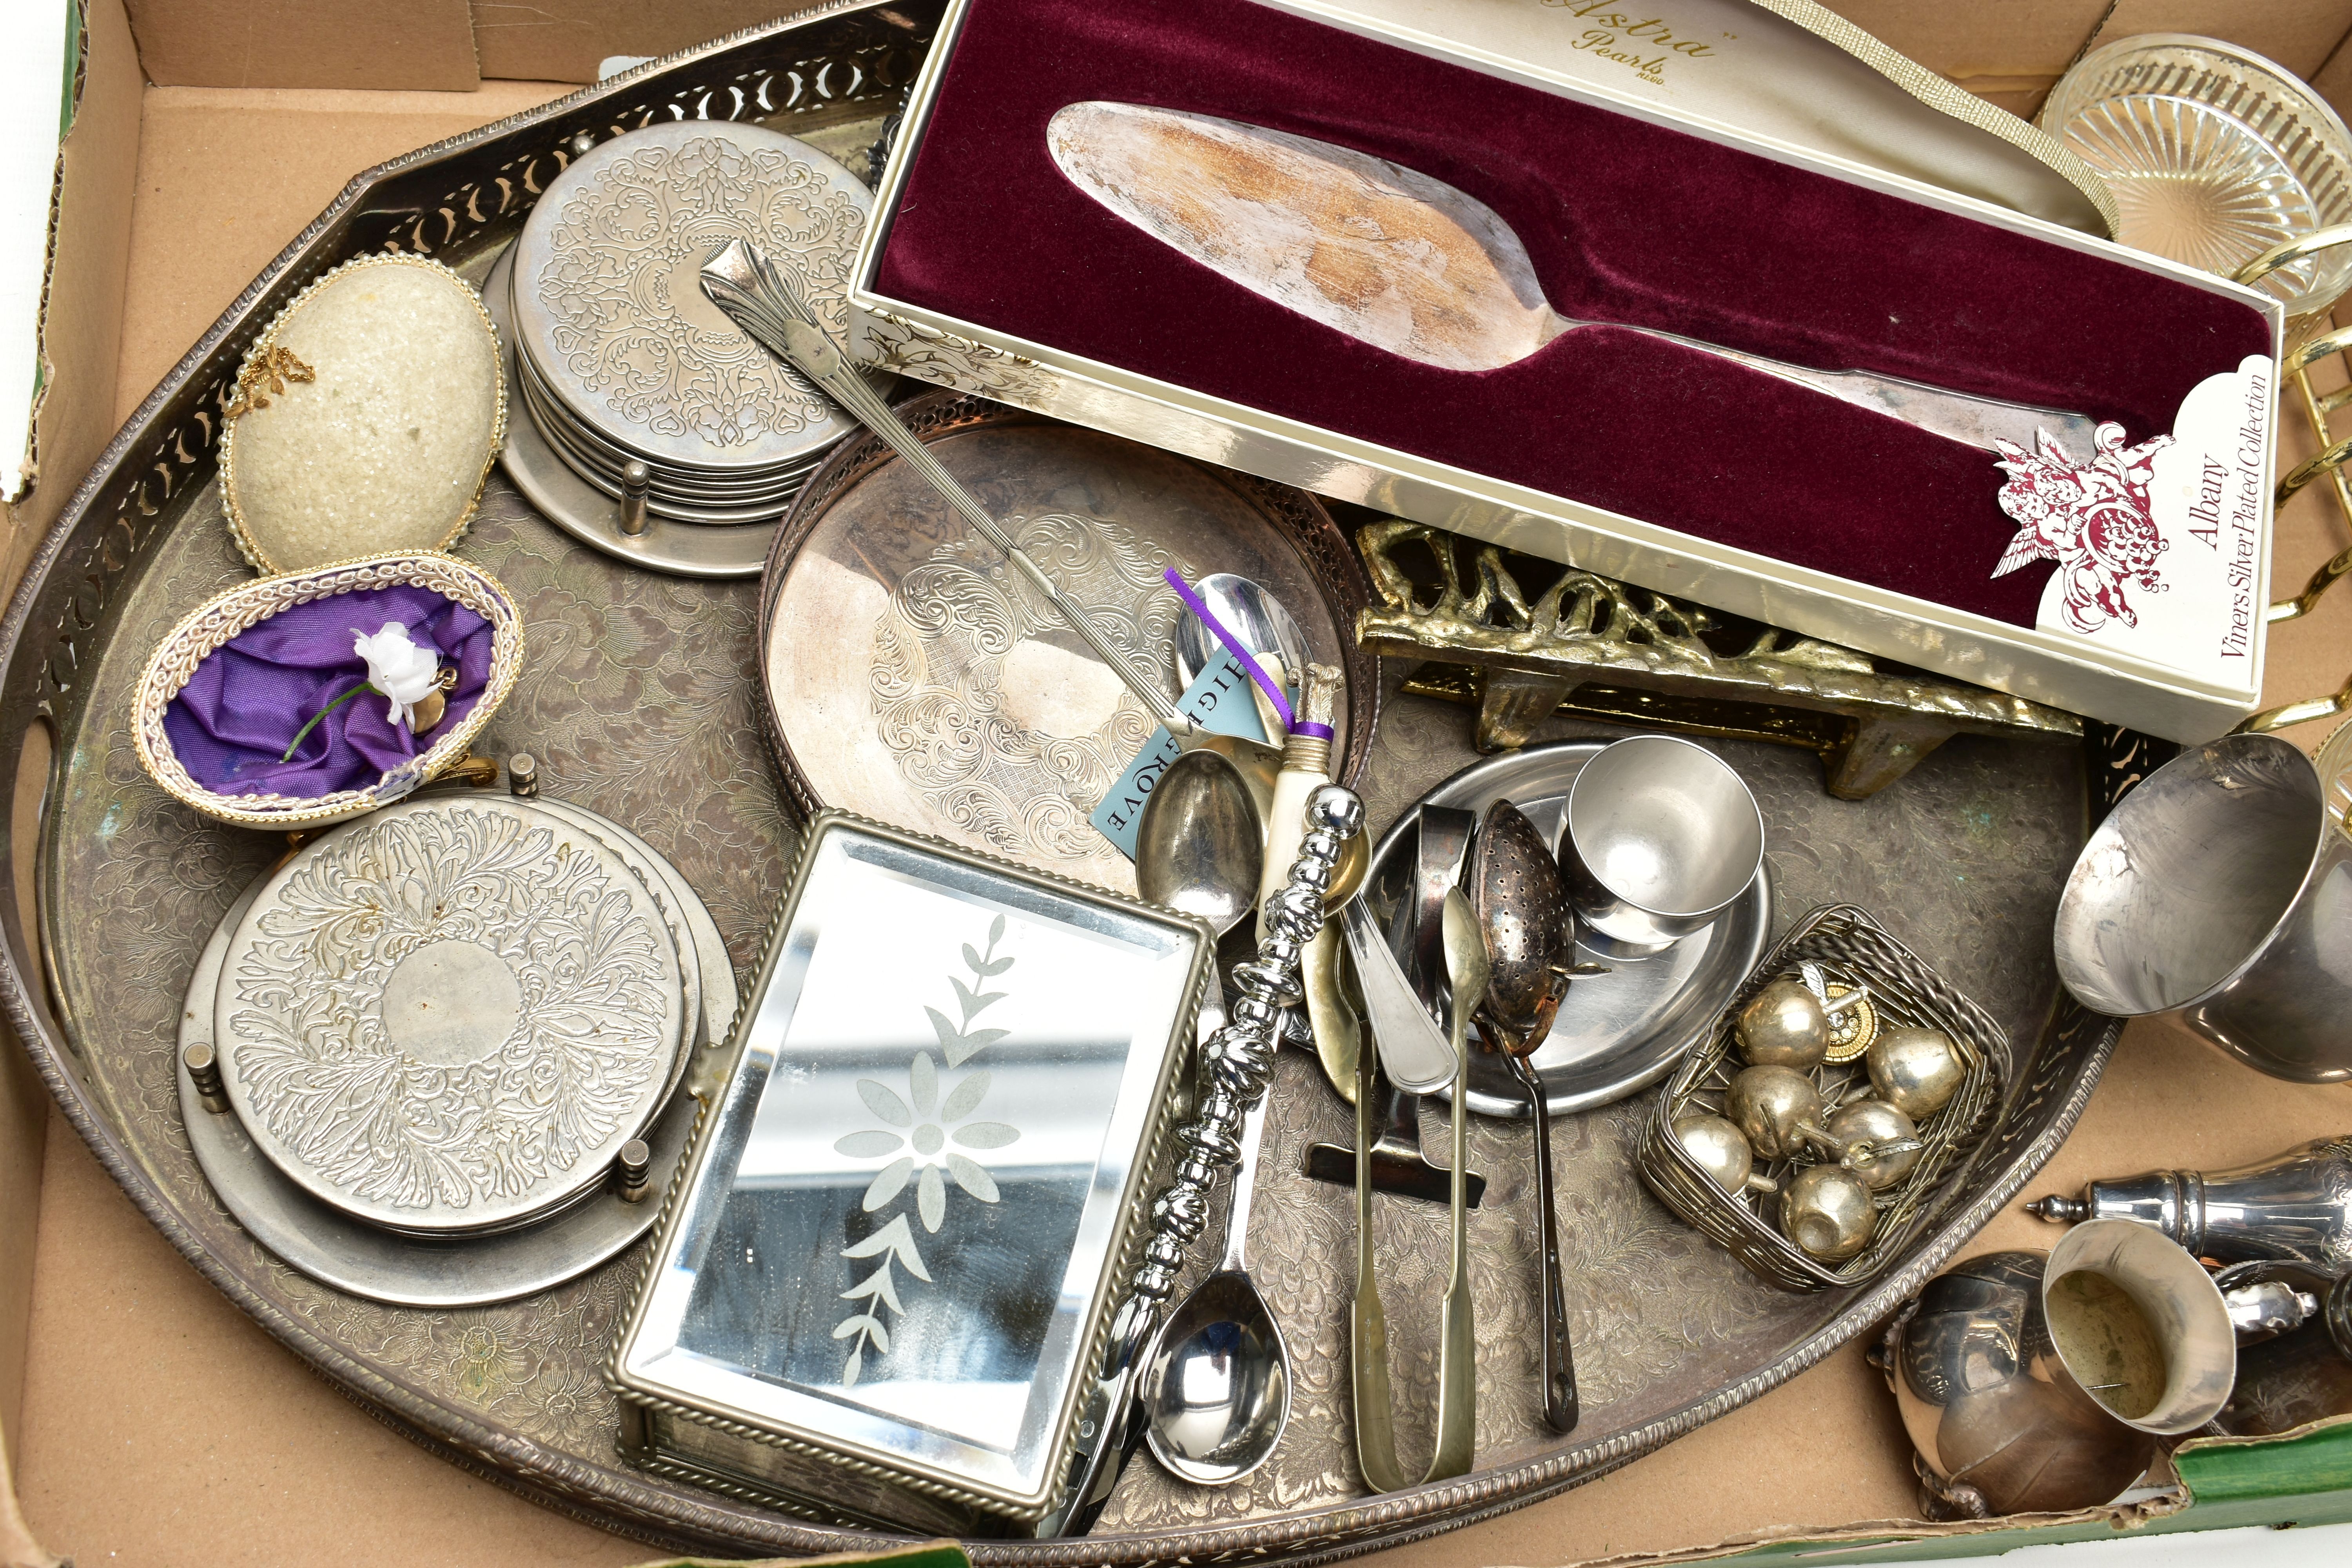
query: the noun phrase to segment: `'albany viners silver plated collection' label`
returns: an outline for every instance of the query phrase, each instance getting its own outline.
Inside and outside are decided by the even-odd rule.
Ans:
[[[837,163],[801,142],[752,125],[688,120],[618,136],[575,160],[547,189],[518,242],[513,303],[518,346],[566,411],[596,435],[656,464],[736,476],[814,454],[856,426],[826,399],[751,342],[701,292],[698,272],[711,252],[739,235],[795,265],[817,312],[838,335],[845,331],[847,268],[870,212],[871,194]]]
[[[678,950],[653,895],[609,846],[548,814],[505,801],[428,800],[393,806],[308,846],[278,871],[234,934],[216,1005],[215,1033],[224,1080],[239,1118],[263,1152],[291,1179],[336,1209],[392,1228],[429,1235],[506,1229],[562,1206],[602,1180],[619,1145],[639,1133],[667,1094],[687,1019]]]

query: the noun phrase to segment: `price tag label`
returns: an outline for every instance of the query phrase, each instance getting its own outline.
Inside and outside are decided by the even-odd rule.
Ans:
[[[1219,659],[1204,668],[1176,704],[1179,713],[1213,732],[1264,742],[1268,739],[1252,696],[1250,678],[1230,653],[1221,653]],[[1090,821],[1130,861],[1134,859],[1137,829],[1143,808],[1162,771],[1180,754],[1177,740],[1163,728],[1155,728],[1151,738],[1093,812]]]

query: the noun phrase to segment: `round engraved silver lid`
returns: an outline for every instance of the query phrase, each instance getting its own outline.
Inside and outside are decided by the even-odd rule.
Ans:
[[[226,1095],[257,1150],[292,1182],[343,1214],[410,1235],[446,1237],[499,1232],[551,1215],[597,1190],[623,1143],[640,1136],[668,1094],[689,1020],[679,949],[660,903],[619,853],[576,823],[516,800],[439,796],[391,806],[303,847],[270,877],[230,939],[215,1005],[215,1047]]]
[[[800,141],[753,125],[688,120],[622,134],[575,158],[542,194],[516,244],[511,288],[514,336],[522,369],[534,379],[541,424],[571,423],[582,452],[635,454],[655,469],[657,484],[738,486],[753,505],[856,425],[827,398],[748,339],[702,292],[698,275],[705,259],[730,237],[747,237],[799,270],[816,309],[839,337],[846,334],[845,293],[855,250],[871,211],[871,193],[835,161]]]

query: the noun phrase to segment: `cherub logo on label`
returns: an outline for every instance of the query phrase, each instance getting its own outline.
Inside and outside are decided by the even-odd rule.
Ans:
[[[2137,626],[2139,618],[2125,591],[2166,592],[2157,560],[2168,547],[2154,521],[2148,489],[2154,472],[2150,459],[2174,439],[2165,435],[2127,449],[2122,425],[2105,422],[2095,429],[2095,451],[2080,465],[2046,429],[2037,432],[2037,451],[2031,454],[2006,439],[1996,442],[2004,458],[1996,465],[2011,476],[2000,491],[1999,504],[2019,525],[2019,532],[1991,574],[1996,578],[2042,558],[2058,563],[2065,621],[2072,630],[2092,633],[2112,619]]]
[[[2250,357],[2233,373],[2208,377],[2184,399],[2170,432],[2128,447],[2120,425],[2098,426],[2090,454],[2073,454],[2044,432],[2032,453],[2001,443],[2000,506],[2019,527],[1994,575],[2046,558],[2059,566],[2043,594],[2037,624],[2043,629],[2092,637],[2117,651],[2200,678],[2242,686],[2256,648],[2263,595],[2263,546],[2272,369],[2266,358]]]
[[[1591,24],[1570,47],[1631,68],[1645,81],[1664,86],[1665,69],[1671,58],[1697,58],[1714,55],[1715,47],[1676,29],[1662,17],[1625,8],[1616,0],[1540,0],[1545,5]]]

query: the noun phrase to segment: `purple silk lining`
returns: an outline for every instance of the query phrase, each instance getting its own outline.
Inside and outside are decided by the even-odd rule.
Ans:
[[[431,589],[403,585],[348,593],[295,606],[250,627],[205,658],[164,714],[164,731],[180,762],[198,785],[226,795],[268,794],[307,798],[373,786],[389,772],[423,752],[470,711],[488,681],[494,631],[483,616]],[[405,625],[412,641],[438,648],[443,665],[455,663],[460,672],[440,725],[421,741],[391,722],[388,700],[371,691],[338,707],[305,737],[291,761],[279,761],[294,736],[320,709],[367,679],[366,662],[353,651],[354,638],[395,622]]]

